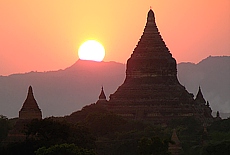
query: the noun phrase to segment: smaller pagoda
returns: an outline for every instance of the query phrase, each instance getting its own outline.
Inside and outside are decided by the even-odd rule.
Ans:
[[[201,87],[199,86],[197,94],[194,100],[195,100],[196,107],[195,105],[196,111],[200,113],[202,117],[200,117],[201,121],[206,125],[208,125],[213,121],[212,110],[208,101],[206,103],[206,101],[203,96],[203,94],[201,90]]]
[[[19,112],[19,117],[14,126],[12,130],[9,131],[6,141],[6,143],[12,142],[16,142],[23,141],[25,140],[26,136],[24,133],[25,125],[32,121],[34,119],[42,119],[42,113],[40,108],[39,108],[37,103],[35,99],[33,94],[33,90],[31,86],[29,86],[28,93],[25,101],[24,102],[22,107],[20,111]]]
[[[183,151],[180,140],[179,139],[176,133],[176,130],[174,129],[172,134],[171,141],[173,141],[174,144],[169,143],[171,144],[169,144],[169,149],[168,147],[169,153],[170,151],[172,155],[180,155]]]
[[[99,98],[97,102],[95,103],[98,104],[106,104],[108,102],[106,98],[106,96],[104,92],[103,86],[102,85],[100,96],[99,94]]]
[[[196,96],[195,101],[196,103],[205,104],[206,102],[203,96],[200,86],[199,86],[197,95]]]
[[[35,119],[42,119],[42,113],[34,97],[33,93],[32,86],[29,86],[27,97],[23,104],[23,105],[20,111],[19,112],[19,119],[30,119],[28,120]]]

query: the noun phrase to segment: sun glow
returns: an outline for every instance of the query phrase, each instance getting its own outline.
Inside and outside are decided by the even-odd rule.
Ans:
[[[94,40],[89,40],[85,42],[80,46],[80,47],[78,51],[78,53],[79,59],[84,60],[88,60],[99,61],[99,62],[103,60],[105,55],[105,50],[102,44]]]

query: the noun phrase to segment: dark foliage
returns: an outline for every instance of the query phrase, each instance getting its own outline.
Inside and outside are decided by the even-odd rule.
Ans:
[[[59,119],[57,118],[52,118],[40,120],[34,120],[26,126],[26,131],[27,139],[23,142],[10,144],[1,150],[0,154],[18,155],[16,154],[35,155],[35,151],[38,150],[36,155],[47,154],[59,154],[73,155],[80,152],[87,155],[96,154],[90,150],[94,149],[98,154],[110,154],[141,155],[139,154],[148,155],[168,155],[168,144],[172,133],[172,129],[176,129],[177,133],[182,145],[184,154],[189,155],[217,155],[221,154],[222,155],[229,154],[230,142],[230,123],[229,119],[217,121],[207,128],[209,129],[205,132],[202,124],[192,117],[179,120],[174,120],[166,127],[158,126],[145,122],[130,120],[126,120],[114,114],[104,110],[94,105],[84,108],[80,115],[76,113],[74,115],[77,117],[82,116],[77,123],[66,123],[64,119],[68,120],[67,117]]]
[[[203,155],[229,155],[230,153],[230,140],[227,140],[225,141],[210,143],[204,148],[204,152]]]
[[[184,153],[189,155],[192,154],[198,150],[200,150],[200,146],[202,145],[203,139],[203,138],[207,139],[206,135],[204,135],[204,127],[202,123],[193,117],[187,117],[183,119],[172,120],[169,125],[170,128],[172,129],[176,129],[177,131],[178,138],[180,139],[181,143]]]
[[[126,123],[126,121],[120,117],[114,114],[110,113],[92,113],[94,114],[89,114],[85,120],[85,122],[87,126],[95,135],[99,136],[103,136],[108,134],[113,133],[117,131],[122,130],[122,125]]]
[[[209,128],[208,127],[209,131],[213,132],[211,131],[225,132],[229,132],[230,130],[230,118],[226,119],[213,122]]]
[[[27,124],[26,129],[25,127],[26,140],[22,142],[12,143],[9,144],[3,148],[2,149],[2,153],[12,155],[22,154],[27,155],[33,155],[35,151],[39,148],[44,147],[49,147],[54,145],[66,143],[69,144],[73,144],[79,147],[80,148],[90,149],[94,149],[95,147],[95,139],[86,127],[79,125],[75,124],[75,125],[64,122],[55,121],[51,119],[45,119],[41,120],[32,120],[31,123]]]
[[[34,155],[34,151],[37,149],[37,145],[36,144],[32,142],[25,141],[23,142],[19,142],[9,143],[7,146],[3,147],[0,153],[0,154],[9,155]]]
[[[154,137],[152,138],[142,138],[139,142],[139,144],[138,148],[141,155],[170,155],[169,151],[168,153],[168,148],[169,140],[163,140],[158,137]]]
[[[80,148],[77,146],[73,144],[65,144],[67,143],[64,144],[56,145],[48,147],[49,148],[44,147],[40,148],[36,151],[35,150],[36,154],[37,155],[96,155],[94,151],[92,150],[91,150]]]
[[[94,143],[95,139],[92,135],[88,130],[87,128],[81,125],[75,124],[75,125],[64,122],[54,121],[51,119],[44,119],[42,120],[34,120],[29,124],[28,124],[26,129],[27,141],[36,141],[36,142],[41,144],[44,146],[49,146],[57,144],[67,143],[71,143],[75,144],[80,147],[87,148],[94,148]]]
[[[10,123],[7,117],[6,117],[2,115],[0,115],[0,142],[5,139],[7,135],[10,128]]]

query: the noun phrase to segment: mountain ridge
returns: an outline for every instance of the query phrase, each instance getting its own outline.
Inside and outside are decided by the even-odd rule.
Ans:
[[[12,74],[8,76],[0,76],[0,114],[6,115],[8,117],[17,117],[23,102],[24,102],[29,85],[33,86],[35,98],[45,117],[50,116],[61,116],[68,115],[75,111],[79,110],[84,106],[96,102],[97,100],[102,86],[103,86],[108,100],[110,94],[114,93],[117,88],[122,84],[125,78],[125,73],[126,65],[124,64],[112,61],[108,62],[98,62],[78,60],[74,64],[67,68],[55,71],[39,72],[34,72],[34,71],[26,73]],[[222,112],[230,112],[230,100],[228,96],[230,92],[230,67],[230,56],[212,56],[204,59],[197,64],[186,62],[188,63],[180,63],[177,65],[178,73],[178,78],[181,84],[185,86],[188,91],[196,95],[196,94],[200,85],[205,98],[205,99],[209,101],[214,112],[218,110]]]

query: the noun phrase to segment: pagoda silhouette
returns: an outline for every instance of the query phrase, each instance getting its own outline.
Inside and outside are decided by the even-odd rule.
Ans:
[[[212,111],[208,104],[204,100],[200,87],[195,100],[193,95],[187,91],[185,87],[180,84],[177,77],[177,64],[162,38],[156,24],[155,19],[154,12],[150,9],[147,16],[147,22],[143,34],[140,39],[131,56],[127,61],[126,70],[126,77],[122,85],[112,94],[111,94],[108,102],[98,102],[108,110],[128,119],[152,121],[157,124],[167,124],[170,120],[188,117],[194,117],[202,121],[207,123],[213,120],[211,113]],[[104,94],[103,88],[101,93]],[[107,97],[103,97],[104,101]]]
[[[20,111],[19,112],[19,119],[22,120],[26,120],[30,119],[28,120],[37,119],[42,119],[42,114],[41,110],[38,105],[37,102],[34,97],[33,92],[32,86],[29,86],[28,91],[27,97],[23,104],[23,105]]]
[[[42,112],[38,105],[36,100],[34,96],[32,86],[29,86],[27,96],[19,112],[19,116],[15,124],[12,129],[12,130],[9,131],[7,138],[5,141],[5,143],[14,142],[24,141],[26,139],[25,130],[24,132],[26,124],[30,123],[33,119],[36,119],[41,120],[42,118]]]

